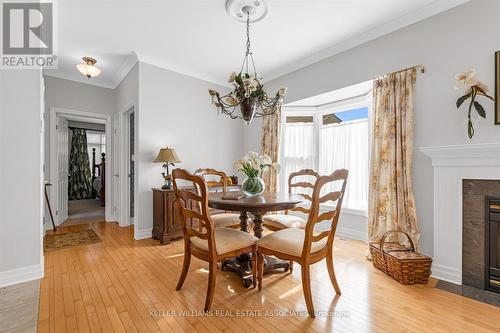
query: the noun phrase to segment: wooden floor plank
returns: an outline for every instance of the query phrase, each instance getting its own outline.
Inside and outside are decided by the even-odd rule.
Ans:
[[[319,316],[315,319],[307,318],[301,283],[300,266],[296,264],[293,273],[277,274],[265,277],[262,291],[253,288],[245,289],[236,274],[218,271],[212,311],[209,315],[202,315],[207,285],[207,263],[193,257],[186,282],[180,291],[174,291],[183,261],[183,245],[181,240],[162,247],[152,239],[133,241],[133,228],[121,228],[115,223],[93,222],[88,225],[73,225],[59,228],[58,233],[93,228],[103,241],[99,243],[45,253],[45,276],[40,285],[39,332],[201,332],[472,332],[498,332],[500,325],[500,309],[434,288],[435,281],[425,286],[403,286],[372,267],[365,257],[366,245],[360,242],[341,239],[335,241],[335,269],[343,295],[335,297],[324,262],[313,265],[311,269],[313,299],[316,311],[332,312],[333,316]],[[277,311],[297,311],[305,315],[279,316]]]

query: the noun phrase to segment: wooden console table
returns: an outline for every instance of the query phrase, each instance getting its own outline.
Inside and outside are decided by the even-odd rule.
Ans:
[[[167,189],[153,188],[153,221],[152,238],[159,240],[161,245],[169,244],[171,240],[178,238],[183,237],[182,226],[180,219],[179,213],[174,203],[175,199],[175,194],[173,189]]]

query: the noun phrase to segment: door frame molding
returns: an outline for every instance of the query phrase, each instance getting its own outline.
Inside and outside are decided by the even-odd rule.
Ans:
[[[49,189],[51,202],[58,203],[59,194],[57,185],[59,180],[57,169],[57,157],[56,130],[57,118],[62,115],[78,116],[90,118],[100,119],[105,121],[106,147],[106,164],[107,164],[105,172],[105,221],[113,221],[112,207],[112,168],[110,162],[112,163],[113,150],[112,143],[112,115],[75,110],[56,107],[50,107],[49,146],[50,154],[49,158],[50,162],[49,181],[53,184]],[[60,225],[64,221],[59,221],[59,216],[55,215],[54,217],[56,225]]]
[[[128,154],[129,136],[126,134],[129,127],[127,114],[134,112],[134,135],[135,139],[134,144],[134,160],[135,158],[134,169],[135,176],[134,183],[134,226],[136,223],[137,210],[138,176],[137,151],[137,111],[135,103],[131,103],[119,112],[116,126],[117,148],[117,152],[116,156],[118,160],[116,169],[118,180],[118,187],[117,202],[118,205],[116,213],[120,227],[127,227],[131,225],[130,210],[129,204],[130,200],[129,193],[129,180],[127,175],[128,173]]]

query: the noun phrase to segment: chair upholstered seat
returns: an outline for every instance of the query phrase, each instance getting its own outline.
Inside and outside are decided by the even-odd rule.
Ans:
[[[216,248],[217,255],[219,255],[254,245],[258,239],[258,238],[248,233],[233,229],[227,228],[217,228],[214,232]],[[191,243],[200,249],[208,252],[208,244],[207,240],[201,239],[197,237],[191,237]]]
[[[226,227],[230,226],[239,225],[240,223],[240,217],[239,219],[240,214],[236,213],[221,213],[217,214],[214,214],[210,216],[216,228]]]
[[[295,228],[305,228],[306,224],[307,224],[307,220],[296,216],[291,215],[279,214],[272,214],[268,215],[265,215],[263,218],[264,225],[265,224],[276,229]]]
[[[257,241],[258,248],[263,248],[289,255],[297,256],[301,256],[303,248],[305,236],[305,232],[303,229],[293,228],[287,228],[267,235]],[[324,238],[317,242],[312,242],[311,247],[311,254],[321,250],[327,243],[327,238]]]

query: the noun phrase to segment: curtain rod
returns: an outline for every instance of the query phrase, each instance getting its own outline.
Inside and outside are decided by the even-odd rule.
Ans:
[[[88,131],[101,132],[105,133],[105,129],[104,131],[99,129],[83,128],[82,127],[68,126],[69,129],[73,129],[82,130]]]
[[[390,75],[398,73],[412,69],[420,70],[421,73],[425,73],[425,67],[426,66],[418,64],[420,65],[417,65],[405,68],[400,70],[385,74],[381,76],[372,79],[375,80],[380,79]]]

